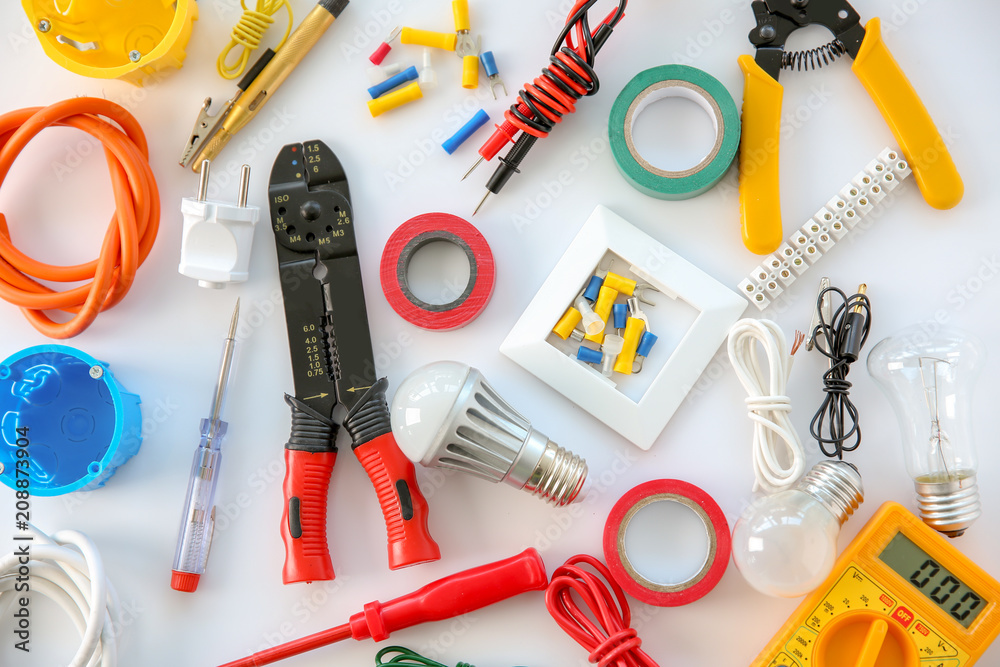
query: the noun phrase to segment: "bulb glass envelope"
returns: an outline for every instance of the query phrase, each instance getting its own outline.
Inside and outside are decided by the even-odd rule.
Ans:
[[[644,450],[649,449],[726,338],[729,329],[739,318],[748,304],[742,297],[605,207],[598,205],[501,345],[500,351],[563,395]],[[649,358],[641,371],[655,376],[638,400],[631,398],[601,375],[599,371],[580,363],[552,344],[549,339],[552,329],[609,252],[625,261],[629,272],[660,291],[653,297],[659,302],[669,299],[682,301],[698,312],[692,323],[665,360]],[[658,346],[652,354],[667,356],[667,346]],[[616,264],[614,271],[624,270]]]
[[[931,483],[952,481],[975,474],[978,464],[973,443],[971,416],[972,390],[986,359],[985,347],[982,342],[955,329],[943,329],[930,338],[918,325],[909,327],[878,343],[870,352],[867,363],[870,373],[880,385],[896,412],[901,430],[906,469],[913,480]]]

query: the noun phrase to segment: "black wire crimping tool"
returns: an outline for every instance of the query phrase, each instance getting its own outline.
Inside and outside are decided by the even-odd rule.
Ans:
[[[269,204],[279,267],[295,391],[295,396],[285,397],[292,410],[291,434],[285,447],[284,509],[280,529],[287,553],[282,576],[285,583],[334,579],[326,535],[328,489],[337,451],[335,443],[338,427],[331,416],[339,402],[348,410],[343,422],[353,442],[352,449],[374,484],[387,526],[390,569],[440,559],[440,550],[427,531],[427,504],[417,485],[413,465],[401,452],[393,438],[385,395],[387,379],[377,379],[358,255],[350,196],[345,171],[336,156],[321,140],[283,146],[273,166],[269,186]]]

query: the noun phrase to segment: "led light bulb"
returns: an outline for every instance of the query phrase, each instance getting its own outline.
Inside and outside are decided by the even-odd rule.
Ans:
[[[441,361],[419,368],[402,382],[392,401],[392,429],[400,448],[408,458],[425,466],[453,469],[495,482],[503,482],[538,496],[557,506],[567,505],[577,498],[584,485],[587,473],[586,461],[552,442],[543,434],[532,428],[529,422],[504,401],[486,381],[478,370],[457,362]]]
[[[950,537],[960,536],[982,513],[976,477],[978,464],[973,442],[969,408],[973,386],[986,360],[985,347],[980,340],[959,330],[944,328],[929,336],[920,326],[912,326],[876,344],[870,353],[867,362],[869,372],[882,388],[897,414],[901,429],[906,469],[915,484],[920,515],[926,524]]]
[[[849,464],[839,461],[820,461],[791,488],[762,498],[749,507],[735,525],[732,544],[734,562],[746,581],[758,591],[776,597],[799,597],[818,587],[831,572],[837,556],[837,541],[841,527],[863,500],[862,481],[856,469]]]

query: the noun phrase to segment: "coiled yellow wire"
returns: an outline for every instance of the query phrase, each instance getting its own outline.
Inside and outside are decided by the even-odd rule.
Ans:
[[[280,9],[285,8],[288,14],[288,21],[284,35],[273,51],[278,51],[284,44],[290,33],[293,21],[293,12],[288,0],[257,0],[255,10],[248,9],[245,0],[241,0],[243,14],[231,33],[231,40],[217,58],[217,69],[220,75],[228,80],[240,77],[248,65],[252,52],[258,48],[265,32],[275,20],[273,17]],[[242,47],[238,60],[232,65],[227,64],[231,54],[237,47]]]

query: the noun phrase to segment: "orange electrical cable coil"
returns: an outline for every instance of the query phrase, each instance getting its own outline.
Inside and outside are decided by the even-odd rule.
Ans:
[[[81,97],[62,101],[47,107],[32,107],[0,115],[0,187],[21,150],[40,131],[49,126],[73,127],[88,133],[103,144],[113,187],[116,209],[103,240],[100,257],[93,261],[73,266],[52,266],[30,258],[18,250],[12,242],[5,217],[0,213],[0,297],[19,307],[34,327],[49,338],[65,339],[78,335],[94,321],[98,313],[117,304],[130,289],[138,268],[148,256],[158,231],[160,210],[158,190],[149,164],[146,138],[137,120],[121,106],[104,99]],[[63,283],[91,281],[60,293],[42,284],[38,280]],[[67,323],[57,323],[44,313],[49,310],[61,310],[75,315]],[[99,117],[113,121],[118,127]]]

